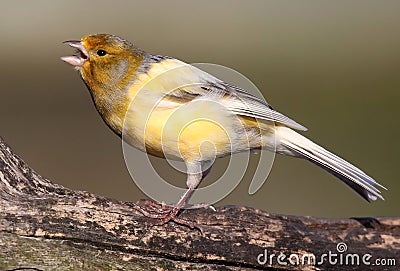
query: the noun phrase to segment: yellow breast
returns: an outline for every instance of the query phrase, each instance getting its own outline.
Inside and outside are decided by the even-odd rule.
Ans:
[[[124,126],[125,130],[124,137],[129,143],[156,156],[171,156],[189,161],[207,159],[229,153],[232,142],[236,140],[235,122],[239,121],[236,117],[215,101],[205,100],[198,100],[185,104],[180,104],[165,98],[163,94],[182,86],[200,82],[201,80],[193,69],[189,68],[180,61],[168,59],[161,62],[153,64],[146,74],[141,74],[130,88],[131,102],[125,118]]]

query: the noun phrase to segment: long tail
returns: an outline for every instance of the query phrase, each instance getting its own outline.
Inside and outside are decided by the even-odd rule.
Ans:
[[[286,127],[280,126],[276,127],[277,145],[277,152],[281,154],[289,155],[304,158],[319,166],[340,179],[366,200],[369,202],[378,198],[383,199],[381,193],[375,186],[380,187],[386,190],[386,188],[378,183],[372,178],[353,165],[316,144],[310,140],[291,129]]]

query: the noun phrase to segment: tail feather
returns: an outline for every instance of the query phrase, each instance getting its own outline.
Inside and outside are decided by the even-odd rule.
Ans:
[[[304,158],[319,166],[340,179],[344,182],[367,201],[375,200],[379,198],[383,200],[381,193],[375,186],[387,189],[378,183],[372,178],[362,171],[353,165],[341,158],[323,148],[289,128],[285,127],[277,127],[278,131],[277,135],[279,139],[277,149],[278,152]]]

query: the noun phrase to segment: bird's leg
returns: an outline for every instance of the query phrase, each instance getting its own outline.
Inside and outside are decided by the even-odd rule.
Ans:
[[[213,163],[214,162],[210,160],[206,160],[201,162],[202,172],[202,180],[210,173]],[[186,205],[185,207],[189,209],[199,209],[201,208],[210,209],[214,211],[216,211],[215,207],[207,203],[196,203],[198,204],[190,205]]]
[[[140,212],[145,216],[156,219],[159,219],[159,221],[155,222],[154,225],[163,225],[169,221],[173,221],[179,224],[187,226],[191,228],[196,228],[193,222],[182,219],[177,216],[179,212],[188,202],[194,191],[201,181],[203,176],[202,171],[201,162],[187,162],[187,186],[188,188],[175,205],[169,206],[154,202],[155,201],[145,201],[146,209],[140,206],[135,206],[134,209]]]
[[[187,204],[195,189],[198,186],[202,179],[202,171],[200,162],[186,162],[187,170],[187,184],[186,182],[188,188],[171,210],[166,214],[167,215],[155,224],[162,225],[170,221],[173,221],[179,224],[183,224],[190,227],[190,228],[194,228],[194,223],[189,221],[184,220],[177,217],[177,215],[182,208]]]

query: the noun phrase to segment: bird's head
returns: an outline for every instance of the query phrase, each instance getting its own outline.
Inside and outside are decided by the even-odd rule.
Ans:
[[[128,41],[116,36],[108,34],[97,34],[93,35],[84,36],[80,41],[74,40],[63,42],[78,50],[73,55],[60,58],[67,63],[73,66],[77,69],[88,86],[93,90],[93,88],[112,89],[118,88],[119,85],[127,82],[134,74],[144,58],[144,52],[139,49]]]

